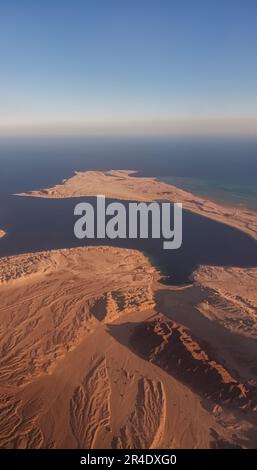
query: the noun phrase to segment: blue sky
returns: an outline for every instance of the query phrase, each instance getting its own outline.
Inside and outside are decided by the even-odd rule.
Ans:
[[[55,131],[151,132],[206,132],[214,130],[232,132],[257,132],[257,0],[129,0],[77,0],[63,1],[0,0],[0,128],[8,130],[31,129]]]

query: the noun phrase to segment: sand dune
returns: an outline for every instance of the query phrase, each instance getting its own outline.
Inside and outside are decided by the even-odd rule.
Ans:
[[[61,368],[82,343],[88,360],[92,357],[93,349],[87,347],[87,338],[97,333],[100,326],[122,315],[147,310],[154,306],[151,284],[158,274],[143,255],[135,251],[101,247],[99,248],[82,248],[33,254],[1,259],[0,265],[1,293],[0,309],[1,323],[0,345],[1,349],[1,375],[0,382],[1,404],[0,442],[2,447],[51,447],[57,445],[58,439],[52,441],[52,429],[44,432],[40,424],[41,420],[48,427],[48,418],[45,422],[44,414],[51,405],[51,400],[48,394],[54,393],[54,386],[49,384],[43,392],[34,391],[40,381],[54,383],[59,363]],[[68,372],[67,378],[72,391],[65,398],[65,402],[69,403],[69,419],[66,425],[71,435],[69,440],[74,441],[74,447],[93,447],[101,428],[105,429],[110,419],[110,401],[111,387],[106,364],[105,347],[98,357],[98,353],[90,366],[84,366],[78,379]],[[49,421],[58,427],[59,419],[55,416]],[[66,381],[66,367],[63,374]],[[58,400],[58,394],[52,401]],[[73,367],[76,371],[76,362]]]
[[[248,390],[247,386],[238,382],[224,366],[216,360],[215,353],[210,354],[204,346],[200,344],[199,340],[195,339],[187,329],[181,325],[167,319],[164,315],[160,315],[153,321],[140,324],[135,331],[132,337],[132,344],[135,349],[146,358],[159,365],[176,377],[193,387],[202,395],[216,403],[228,403],[240,407],[248,406],[255,407],[257,403],[257,389]]]
[[[208,303],[204,303],[198,307],[202,313],[208,317],[214,319],[225,326],[232,331],[237,331],[238,333],[257,339],[257,269],[251,268],[246,269],[229,267],[220,267],[200,266],[193,275],[194,282],[210,289],[213,297],[215,297],[214,308]]]
[[[232,361],[220,359],[204,341],[204,329],[199,330],[203,338],[190,331],[184,323],[170,318],[181,314],[167,299],[183,293],[180,309],[186,312],[190,292],[199,288],[167,288],[159,283],[159,274],[142,254],[137,251],[102,247],[59,250],[18,256],[2,259],[0,263],[0,306],[1,328],[0,332],[1,364],[0,390],[1,402],[0,446],[6,448],[135,448],[244,446],[256,446],[255,390],[253,384],[233,370]],[[205,297],[210,291],[202,287]],[[165,312],[167,308],[172,310],[168,317]],[[158,313],[162,305],[163,314]]]
[[[101,305],[102,297],[122,297],[122,304],[113,313],[145,309],[153,306],[152,293],[150,287],[153,277],[156,273],[144,256],[137,252],[128,250],[117,250],[103,247],[98,249],[84,248],[47,252],[0,259],[0,279],[4,283],[1,292],[0,314],[1,318],[0,337],[1,355],[0,362],[1,370],[0,383],[19,385],[29,382],[35,376],[51,370],[57,360],[62,357],[79,343],[85,334],[89,333],[96,325],[99,319],[113,317],[109,304]],[[139,297],[140,289],[144,294]]]
[[[143,378],[138,381],[138,389],[134,407],[125,425],[121,428],[118,436],[113,438],[113,448],[129,448],[140,449],[157,448],[161,444],[165,426],[166,402],[165,392],[164,392],[162,383],[149,380],[150,379]]]
[[[110,401],[111,387],[105,359],[103,356],[92,368],[87,376],[83,380],[81,384],[76,388],[70,401],[70,422],[71,428],[78,445],[78,448],[93,448],[96,440],[96,435],[103,429],[110,425],[111,414],[110,407]]]
[[[257,326],[256,269],[199,266],[192,276],[192,285],[182,287],[166,286],[160,283],[160,275],[145,256],[137,251],[107,247],[88,247],[32,253],[0,259],[0,448],[202,448],[257,447],[257,393],[256,340]],[[118,199],[151,200],[158,199],[177,200],[190,210],[237,227],[257,238],[256,214],[222,207],[150,178],[136,178],[129,172],[80,172],[55,188],[30,193],[40,197],[66,197],[101,194],[104,186],[106,196]]]

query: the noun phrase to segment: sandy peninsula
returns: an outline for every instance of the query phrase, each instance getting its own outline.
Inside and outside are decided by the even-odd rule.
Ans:
[[[52,198],[60,198],[84,196],[91,196],[99,194],[103,194],[107,197],[115,199],[145,201],[164,200],[183,203],[183,207],[193,212],[236,228],[242,231],[257,240],[257,213],[246,210],[229,207],[195,196],[174,186],[159,181],[154,178],[137,177],[133,170],[124,171],[94,172],[76,172],[74,176],[55,187],[32,192],[27,194],[37,197]],[[205,266],[200,266],[192,276],[193,282],[210,289],[216,297],[233,312],[239,310],[239,319],[234,319],[234,328],[249,331],[253,335],[252,324],[249,314],[255,324],[257,312],[257,268],[245,269],[225,267]],[[227,320],[227,307],[223,316],[223,321]]]
[[[257,213],[252,211],[225,206],[194,195],[172,185],[159,181],[154,178],[142,177],[135,176],[135,171],[120,171],[115,170],[107,172],[94,171],[82,172],[76,172],[74,176],[53,187],[19,195],[49,198],[65,198],[87,196],[94,196],[103,194],[107,197],[120,200],[148,201],[161,200],[166,200],[172,202],[182,202],[184,208],[193,212],[239,229],[257,239]]]
[[[160,282],[160,274],[143,254],[137,251],[110,247],[85,247],[24,254],[0,259],[0,364],[1,368],[0,385],[1,407],[0,448],[220,448],[257,447],[257,371],[256,363],[257,311],[257,268],[245,269],[232,267],[199,266],[192,275],[192,284],[185,286],[166,286]],[[103,194],[110,198],[142,201],[163,200],[182,202],[188,210],[234,226],[257,238],[256,214],[220,206],[150,178],[138,178],[131,172],[113,171],[108,173],[98,172],[76,173],[72,178],[55,187],[29,193],[33,197],[59,198]]]
[[[209,290],[193,286],[183,289],[168,288],[159,283],[159,274],[142,254],[136,251],[106,247],[93,247],[59,250],[0,259],[1,376],[0,383],[1,408],[0,443],[1,448],[195,448],[256,446],[256,416],[257,396],[253,383],[242,373],[234,368],[231,344],[227,344],[229,332],[219,337],[220,347],[216,352],[207,342],[209,330],[205,331],[204,324],[199,326],[199,319],[203,318],[199,310],[209,295]],[[185,323],[186,316],[200,327],[196,330]],[[213,317],[214,329],[217,321]]]
[[[7,235],[5,231],[4,230],[0,230],[0,239],[6,236]]]

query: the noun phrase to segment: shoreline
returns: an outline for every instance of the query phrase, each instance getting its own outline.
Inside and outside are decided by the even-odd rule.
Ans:
[[[216,196],[216,189],[210,192],[202,190],[201,184],[197,187],[198,180],[194,183],[194,179],[189,177],[168,177],[156,176],[157,180],[171,185],[186,192],[190,193],[195,196],[222,206],[226,208],[234,210],[237,209],[244,211],[249,211],[255,213],[257,212],[257,203],[247,203],[245,199],[241,199],[238,195],[238,201],[228,196],[224,197],[219,196],[219,189]],[[190,183],[188,188],[186,184],[188,183],[184,184],[185,179],[193,182],[191,184],[195,184],[195,189],[190,188]],[[210,180],[210,184],[213,184],[212,180]],[[202,181],[206,181],[206,185],[207,187],[207,180]],[[180,184],[180,180],[182,180]]]
[[[242,297],[247,291],[241,280],[248,270],[231,270],[222,274],[224,287],[236,295],[226,299],[228,305],[221,309],[219,302],[223,295],[213,297],[216,269],[211,267],[213,284],[209,285],[210,271],[198,272],[195,284],[184,288],[160,284],[160,274],[143,254],[136,250],[100,246],[56,250],[13,256],[0,260],[0,317],[5,333],[0,342],[4,352],[0,362],[5,372],[0,382],[0,394],[5,394],[6,418],[0,426],[0,443],[2,447],[36,446],[48,448],[50,441],[57,448],[96,447],[113,448],[119,445],[123,448],[134,447],[141,437],[140,447],[150,446],[183,448],[186,442],[189,448],[210,448],[216,443],[210,431],[214,429],[219,437],[228,445],[240,445],[244,438],[246,448],[256,444],[255,406],[257,398],[257,372],[251,371],[256,354],[257,321],[248,304],[242,315]],[[92,422],[90,409],[97,416],[96,441],[89,436]],[[18,432],[10,431],[7,438],[8,423],[21,420]],[[108,409],[108,430],[100,424]],[[237,316],[235,310],[238,287],[241,288]],[[251,297],[256,300],[255,288],[252,284]],[[35,439],[23,438],[27,430]],[[60,405],[66,411],[60,420]],[[29,415],[25,410],[33,410],[33,422]],[[249,319],[255,323],[255,329],[249,326]],[[246,412],[252,424],[246,424]],[[249,273],[254,279],[257,269]],[[52,423],[51,429],[47,425],[50,418]],[[133,426],[135,419],[141,426]],[[196,433],[190,433],[192,424]],[[65,432],[59,433],[60,425]]]
[[[0,239],[1,239],[7,236],[7,233],[3,230],[0,229]]]
[[[208,448],[219,446],[256,447],[257,368],[255,368],[257,328],[257,293],[256,288],[257,268],[245,268],[199,265],[192,274],[192,284],[183,286],[161,284],[161,271],[154,266],[151,259],[139,250],[106,246],[84,247],[55,249],[9,256],[0,259],[0,317],[4,334],[0,341],[3,353],[0,364],[4,371],[0,384],[0,394],[5,394],[6,419],[0,426],[0,445],[19,447],[94,448],[139,447],[174,448]],[[55,187],[18,195],[47,198],[64,198],[102,194],[104,189],[107,197],[123,200],[146,201],[161,200],[182,202],[185,209],[249,233],[256,241],[257,232],[248,212],[240,220],[240,214],[194,196],[177,188],[150,178],[135,178],[132,172],[95,172],[77,173],[70,179]],[[17,432],[9,428],[9,423],[21,422]],[[95,437],[91,435],[92,423],[97,416]],[[60,420],[60,405],[66,411]]]
[[[161,181],[155,178],[132,176],[138,172],[132,170],[111,170],[107,172],[95,171],[75,172],[74,176],[53,187],[25,193],[18,193],[17,196],[26,196],[55,199],[89,196],[95,196],[104,192],[106,197],[121,200],[129,200],[141,202],[151,202],[157,200],[163,200],[171,202],[181,202],[184,208],[192,212],[233,227],[244,232],[257,241],[257,213],[251,211],[223,205],[201,197],[196,196],[177,187]]]

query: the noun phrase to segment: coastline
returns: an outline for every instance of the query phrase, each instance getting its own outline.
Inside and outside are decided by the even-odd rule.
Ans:
[[[129,200],[149,202],[156,200],[166,200],[170,202],[181,202],[184,208],[190,211],[241,230],[257,240],[257,213],[248,210],[240,209],[219,204],[194,195],[181,189],[153,178],[132,176],[136,173],[134,170],[113,170],[106,172],[95,171],[79,172],[75,172],[74,176],[66,180],[62,183],[53,187],[40,190],[16,194],[19,196],[28,196],[44,198],[67,198],[89,196],[95,196],[98,194],[103,194],[107,197],[119,200]]]
[[[0,239],[5,237],[6,235],[7,237],[7,233],[3,230],[0,229]]]
[[[211,448],[221,445],[250,447],[256,444],[255,408],[257,400],[257,389],[253,382],[253,376],[257,385],[257,373],[250,371],[257,351],[250,337],[232,323],[224,326],[218,299],[213,300],[209,286],[199,285],[199,275],[197,282],[184,288],[168,287],[160,283],[160,275],[143,254],[135,250],[102,246],[64,249],[19,255],[0,259],[0,315],[4,336],[0,338],[2,374],[0,384],[0,395],[3,399],[2,411],[5,418],[0,425],[0,446],[20,448],[133,448],[137,445],[141,448]],[[228,323],[231,304],[224,309],[224,317]],[[249,330],[249,319],[246,311],[245,322]],[[238,277],[242,289],[242,269]],[[238,353],[245,363],[236,360]],[[238,311],[239,320],[244,320]]]
[[[251,189],[249,194],[256,193],[256,199],[252,197],[247,196],[247,190],[248,186],[242,186],[242,188],[238,185],[226,182],[219,184],[212,180],[192,178],[188,177],[156,177],[160,181],[172,185],[196,196],[231,209],[240,209],[240,210],[256,212],[257,210],[257,186],[255,190],[251,184]]]
[[[138,445],[142,448],[210,448],[219,446],[256,447],[257,371],[253,366],[256,356],[257,318],[256,268],[237,268],[199,265],[192,275],[192,284],[185,286],[168,286],[161,283],[161,274],[144,254],[136,250],[103,246],[49,250],[0,258],[0,318],[5,332],[0,342],[3,352],[0,364],[4,372],[0,384],[0,395],[4,397],[4,413],[6,418],[0,428],[0,445],[19,447],[96,448],[132,448]],[[82,196],[95,196],[104,192],[107,197],[122,200],[146,201],[163,200],[182,202],[186,209],[240,229],[257,239],[257,231],[249,213],[233,211],[151,178],[133,177],[133,171],[77,172],[73,177],[54,187],[19,195],[54,199]],[[8,423],[22,422],[16,431],[8,428]],[[95,416],[98,422],[95,431],[91,431]],[[60,405],[64,411],[62,419],[59,412]]]

